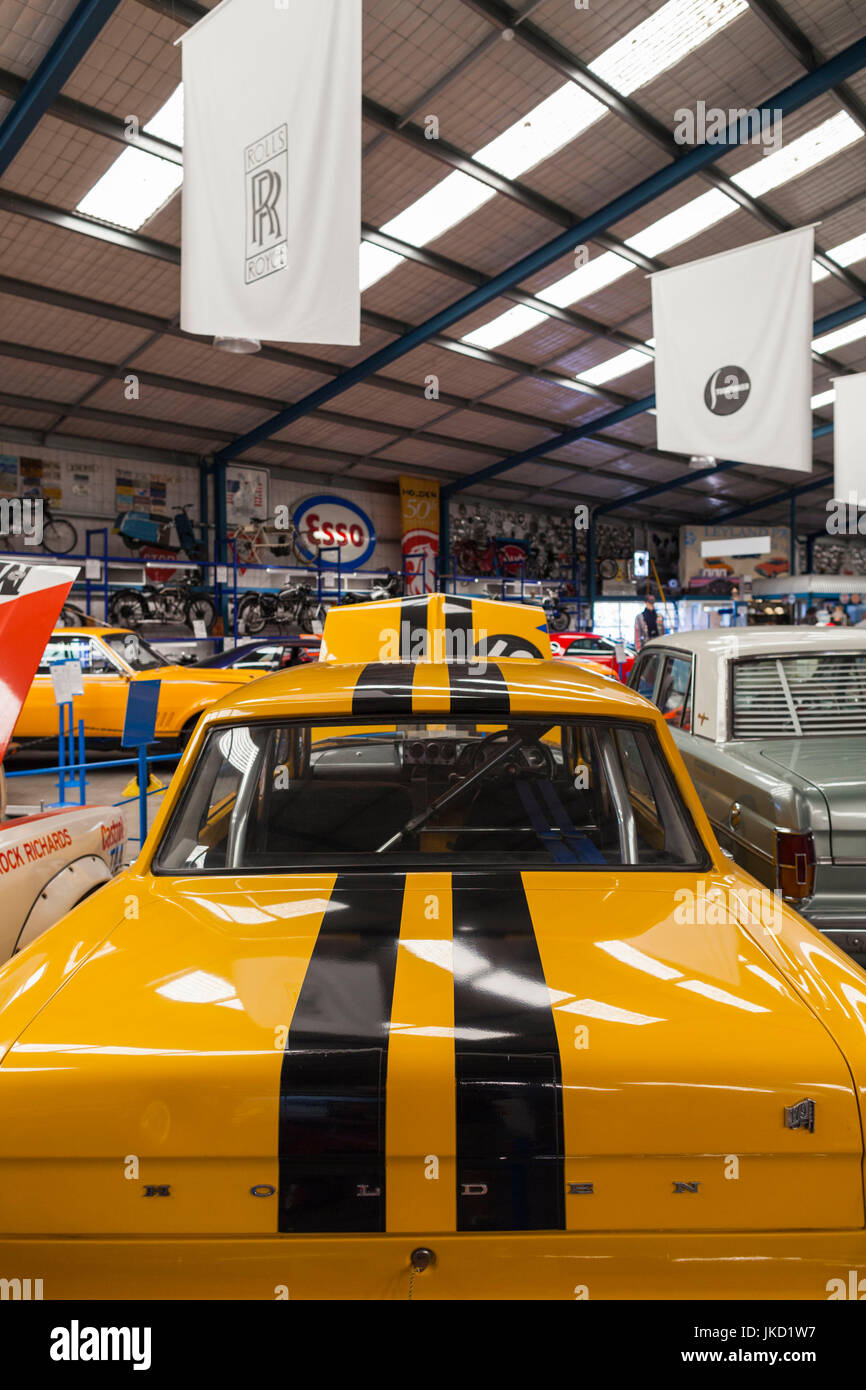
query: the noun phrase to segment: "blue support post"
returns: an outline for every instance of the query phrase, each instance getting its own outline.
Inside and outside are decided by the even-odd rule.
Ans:
[[[103,617],[104,622],[108,623],[109,590],[108,571],[108,527],[87,528],[85,535],[85,606],[87,613],[91,612],[92,591],[92,581],[87,575],[87,559],[99,559],[101,563],[101,577],[99,586],[102,590],[102,596],[104,608]],[[99,556],[93,554],[93,538],[98,536],[102,538],[102,552]]]
[[[596,529],[597,508],[590,515],[587,539],[587,606],[588,610],[587,631],[594,631],[594,606],[596,594],[596,546],[597,542]]]
[[[149,776],[148,771],[147,744],[143,743],[138,745],[138,774],[139,796],[139,826],[140,846],[143,846],[147,836],[147,793]]]
[[[439,576],[443,592],[447,592],[447,584],[450,567],[450,495],[440,488],[439,555]]]
[[[79,718],[78,727],[78,759],[80,803],[83,807],[86,803],[86,769],[84,735],[84,720]]]
[[[205,560],[209,559],[208,533],[209,511],[209,471],[207,461],[202,459],[199,466],[199,496],[200,530],[202,548]]]
[[[228,561],[228,543],[227,504],[226,489],[227,483],[225,462],[215,458],[212,471],[214,494],[214,561],[217,566],[225,566]],[[219,609],[222,617],[224,633],[228,632],[228,597],[224,587],[217,586]],[[233,556],[235,588],[234,638],[237,643],[237,622],[236,573],[237,557],[235,552]],[[233,546],[233,552],[237,549]]]
[[[64,702],[58,705],[59,723],[58,764],[58,806],[65,806],[66,802],[65,794],[66,788],[66,752],[65,748],[66,734],[66,714],[67,706]],[[71,715],[71,703],[69,707]]]

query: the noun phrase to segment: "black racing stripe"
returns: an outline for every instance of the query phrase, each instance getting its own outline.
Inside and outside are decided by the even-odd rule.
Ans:
[[[279,1127],[279,1232],[384,1232],[386,1164],[385,1115],[387,1051],[405,879],[401,873],[372,878],[346,872],[337,877],[292,1018],[281,1069]]]
[[[464,662],[470,660],[474,655],[473,632],[473,599],[466,597],[447,594],[444,598],[445,655],[448,660],[453,659]]]
[[[414,665],[401,663],[370,663],[365,666],[358,679],[353,693],[352,714],[361,714],[379,712],[412,713],[412,692],[415,670]]]
[[[498,713],[510,713],[510,697],[507,684],[499,666],[488,661],[470,665],[452,662],[448,664],[451,698],[451,711],[455,713],[464,711]]]
[[[564,1174],[561,1067],[554,1020],[521,876],[515,872],[453,880],[454,981],[457,1102],[457,1230],[504,1231],[564,1229]]]
[[[427,621],[429,601],[427,596],[417,596],[402,599],[400,614],[400,659],[415,661],[428,658],[429,638]]]

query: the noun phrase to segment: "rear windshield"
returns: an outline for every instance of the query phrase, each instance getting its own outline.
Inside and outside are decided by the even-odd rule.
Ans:
[[[733,736],[736,740],[866,733],[866,653],[851,652],[743,659],[733,665]]]
[[[556,725],[524,717],[482,726],[468,721],[442,723],[435,716],[390,727],[277,722],[212,730],[157,851],[153,868],[163,873],[254,872],[356,866],[375,868],[466,865],[590,869],[705,867],[709,860],[651,729],[634,722],[592,720]]]

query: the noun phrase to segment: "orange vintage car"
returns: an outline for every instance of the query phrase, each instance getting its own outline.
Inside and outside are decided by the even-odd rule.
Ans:
[[[86,739],[117,743],[123,729],[129,683],[158,679],[161,683],[156,730],[157,738],[186,742],[202,712],[220,697],[260,676],[258,671],[203,668],[170,664],[133,630],[112,627],[71,627],[53,631],[14,728],[14,738],[22,740],[57,736],[59,719],[50,667],[64,661],[78,661],[82,669],[83,694],[74,699],[73,717],[75,729],[83,718]]]

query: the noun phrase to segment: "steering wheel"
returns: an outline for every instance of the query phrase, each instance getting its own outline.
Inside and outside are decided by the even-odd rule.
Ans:
[[[555,760],[551,749],[539,740],[529,740],[514,749],[511,755],[484,774],[484,780],[497,781],[509,780],[516,775],[553,779],[556,768]],[[456,767],[458,776],[467,776],[479,770],[492,754],[491,745],[509,740],[513,735],[514,730],[501,730],[486,736],[480,743],[470,743],[461,751]]]

